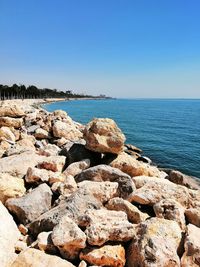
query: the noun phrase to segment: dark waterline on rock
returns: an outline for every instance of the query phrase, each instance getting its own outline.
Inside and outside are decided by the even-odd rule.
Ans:
[[[64,110],[75,120],[85,124],[95,117],[108,117],[114,119],[126,135],[127,143],[131,143],[143,149],[145,155],[149,157],[160,167],[177,169],[187,174],[200,177],[200,170],[199,166],[200,160],[200,100],[170,99],[118,99],[116,100],[86,100],[68,101],[48,104],[43,106],[46,110],[51,111],[58,109]]]

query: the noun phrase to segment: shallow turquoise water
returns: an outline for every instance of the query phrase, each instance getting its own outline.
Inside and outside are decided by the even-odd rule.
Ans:
[[[108,117],[114,119],[125,134],[127,139],[127,143],[131,143],[143,149],[145,155],[149,157],[160,167],[173,168],[195,176],[200,177],[200,100],[132,100],[119,99],[115,100],[83,100],[60,102],[46,105],[43,107],[49,111],[59,109],[63,109],[75,120],[85,124],[95,117]]]

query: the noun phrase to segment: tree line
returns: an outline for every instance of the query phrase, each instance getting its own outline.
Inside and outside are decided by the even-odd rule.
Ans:
[[[33,85],[31,85],[27,87],[25,85],[21,84],[20,85],[14,84],[12,86],[4,85],[0,84],[0,100],[15,99],[24,99],[51,98],[79,98],[94,97],[94,96],[82,94],[78,94],[74,93],[70,90],[64,91],[66,92],[55,89],[51,89],[47,88],[40,89]]]

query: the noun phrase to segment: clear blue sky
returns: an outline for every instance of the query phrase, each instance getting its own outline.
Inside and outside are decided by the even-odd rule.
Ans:
[[[23,83],[27,85],[34,84],[40,87],[44,87],[73,90],[77,92],[96,94],[104,93],[111,96],[122,97],[183,97],[200,98],[200,0],[195,0],[0,0],[0,84]]]

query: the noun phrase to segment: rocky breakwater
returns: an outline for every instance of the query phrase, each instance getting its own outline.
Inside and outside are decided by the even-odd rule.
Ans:
[[[74,266],[85,267],[89,266],[138,267],[170,267],[178,266],[187,267],[200,266],[200,186],[198,181],[175,171],[166,173],[151,165],[150,160],[141,156],[141,150],[131,145],[125,144],[125,137],[114,121],[110,119],[95,119],[85,126],[73,121],[66,112],[58,110],[50,113],[42,109],[23,104],[17,106],[4,104],[0,108],[0,213],[1,217],[0,226],[0,259],[1,267],[46,266]]]

